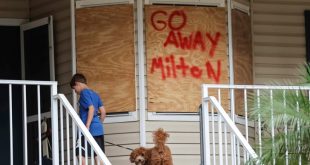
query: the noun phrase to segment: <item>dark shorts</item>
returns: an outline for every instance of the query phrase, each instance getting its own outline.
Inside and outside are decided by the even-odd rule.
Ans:
[[[102,136],[93,136],[95,140],[104,153],[105,153],[104,140],[104,135],[100,135]],[[81,153],[82,156],[85,157],[85,145],[84,136],[81,136]],[[91,155],[91,147],[89,143],[87,143],[87,156],[90,157]],[[80,145],[77,144],[79,144],[79,140],[77,140],[76,152],[76,156],[79,156],[80,147],[79,147]],[[94,151],[94,156],[96,156],[97,155]]]

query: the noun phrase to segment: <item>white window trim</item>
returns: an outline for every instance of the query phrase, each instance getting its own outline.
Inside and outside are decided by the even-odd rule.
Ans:
[[[133,4],[134,2],[134,0],[80,0],[76,1],[76,7],[77,9],[81,8],[90,7],[101,6],[108,5],[125,4]]]
[[[75,8],[73,7],[72,9],[76,9],[89,7],[100,6],[110,5],[123,4],[134,4],[134,0],[79,0],[75,2]],[[104,122],[105,123],[117,123],[134,121],[138,121],[138,110],[134,110],[136,111],[119,114],[115,114],[110,115],[108,113]],[[73,99],[74,105],[78,105],[76,104],[77,102],[77,97],[74,91],[72,89],[73,95]],[[73,29],[75,26],[75,20],[73,20],[75,17],[76,16],[72,16],[72,21],[71,25]],[[76,66],[76,60],[73,60],[73,71],[75,74]],[[73,55],[73,59],[76,59],[76,52],[73,52],[72,57]],[[74,32],[72,39],[73,37],[74,42],[76,42],[75,39],[75,34]],[[75,12],[71,11],[71,15],[75,15]],[[77,106],[73,107],[77,110]],[[71,5],[74,5],[74,2],[72,2]],[[73,42],[74,46],[76,45]]]
[[[147,115],[147,120],[154,120],[154,121],[158,120],[165,121],[199,121],[199,113],[171,113],[167,112],[163,113],[157,112],[148,112]]]
[[[172,4],[189,5],[199,5],[210,6],[225,7],[225,0],[210,0],[206,1],[196,0],[145,0],[145,4]]]
[[[104,123],[118,123],[125,122],[136,121],[138,120],[137,111],[137,110],[133,112],[124,113],[124,114],[111,115],[107,115],[106,119],[105,119]]]

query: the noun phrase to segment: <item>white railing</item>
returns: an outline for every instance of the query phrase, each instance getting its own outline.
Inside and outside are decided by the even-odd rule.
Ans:
[[[89,149],[91,152],[91,156],[89,157],[85,154],[85,165],[89,164],[94,165],[96,161],[98,165],[112,165],[108,159],[92,136],[75,111],[69,102],[63,94],[59,94],[54,96],[54,98],[59,100],[59,107],[60,127],[59,125],[60,131],[60,164],[71,164],[76,165],[77,163],[81,165],[82,157],[81,153],[84,152],[88,153]],[[79,152],[76,161],[76,148]],[[80,141],[82,136],[85,136],[84,141]],[[91,148],[87,148],[87,144],[88,142]],[[97,156],[97,160],[95,160],[94,152]],[[80,146],[83,142],[85,147]],[[64,134],[64,130],[66,131]]]
[[[4,151],[9,151],[8,158],[3,159],[0,164],[22,164],[26,165],[31,164],[41,165],[48,161],[52,162],[53,165],[75,164],[81,164],[81,155],[75,156],[75,147],[81,148],[80,145],[76,145],[76,139],[77,132],[79,133],[78,137],[84,136],[85,138],[84,144],[89,143],[91,148],[87,149],[93,151],[97,154],[97,162],[106,165],[112,165],[109,161],[78,116],[64,95],[61,94],[57,95],[57,82],[49,81],[33,81],[11,80],[0,80],[0,90],[1,98],[0,103],[2,114],[7,115],[8,121],[10,123],[3,123],[4,121],[0,124],[9,126],[8,130],[2,127],[3,136],[9,136],[9,148],[1,146]],[[94,164],[95,160],[93,152],[89,160],[86,156],[85,160],[86,160],[85,164]],[[47,139],[45,136],[49,134],[46,125],[48,125],[51,129],[52,136]],[[42,144],[51,139],[51,146]],[[22,146],[17,145],[19,141],[22,141]],[[22,121],[19,120],[20,116],[22,116]],[[46,128],[48,132],[43,132]],[[64,129],[66,132],[64,135]],[[0,116],[5,118],[5,116]]]
[[[229,156],[227,148],[227,128],[229,128],[233,134],[245,149],[246,153],[246,155],[248,155],[253,159],[258,159],[258,157],[256,153],[237,127],[236,125],[231,119],[220,104],[215,97],[211,96],[210,97],[204,98],[201,110],[202,114],[208,114],[209,107],[211,109],[211,113],[212,133],[212,150],[213,150],[212,154],[212,158],[211,159],[210,152],[204,150],[203,154],[204,153],[205,153],[209,154],[204,159],[202,164],[215,164],[220,164],[220,165],[224,164],[223,160],[225,160],[225,164],[228,164],[228,156]],[[216,154],[215,139],[215,120],[217,120],[218,129],[217,133],[218,135],[217,140],[218,138],[218,150],[219,148],[218,154]],[[207,135],[204,137],[208,137],[211,135],[208,135],[208,131],[206,130],[208,126],[207,125],[203,131],[203,132],[207,132]],[[223,137],[225,140],[225,146],[224,152],[226,153],[223,153]],[[222,124],[224,127],[224,132],[225,136],[223,136],[222,128]],[[203,142],[208,144],[207,142],[210,141],[210,137],[209,139]],[[208,115],[206,118],[206,122],[211,122],[207,120],[209,119]],[[247,159],[242,163],[245,163],[248,158],[248,157],[244,159]],[[216,108],[217,115],[214,114]],[[210,146],[205,147],[210,149]],[[214,119],[216,115],[217,119]],[[207,112],[207,113],[202,112],[204,111]]]
[[[21,163],[20,158],[14,157],[20,148],[17,148],[20,146],[15,146],[14,139],[22,138],[23,146],[23,152],[22,156],[24,165],[32,164],[36,163],[42,165],[42,154],[41,145],[42,147],[41,136],[42,132],[40,128],[41,128],[41,121],[43,117],[48,118],[56,116],[57,118],[57,111],[53,111],[53,109],[57,108],[53,101],[52,96],[57,93],[57,82],[43,81],[31,81],[9,80],[0,80],[1,88],[1,94],[3,95],[7,94],[6,98],[8,98],[8,104],[2,101],[0,106],[2,107],[4,112],[8,112],[9,124],[10,153],[10,157],[9,164],[12,165],[17,163]],[[52,146],[53,150],[58,150],[58,140],[57,131],[54,132],[55,137],[53,137]],[[19,126],[14,118],[14,113],[21,113],[22,117],[22,122]],[[57,165],[59,161],[56,152],[52,152],[53,161],[53,165]],[[36,137],[37,148],[33,148],[33,146],[28,146],[29,142],[32,144],[31,142],[35,141],[33,137]],[[31,132],[36,134],[32,135],[27,132],[29,132],[28,127],[36,128],[37,132]],[[58,122],[57,120],[52,120],[52,127],[57,130]],[[23,137],[16,137],[12,132],[22,132]],[[49,112],[42,113],[42,108],[47,108],[46,106],[47,104]],[[39,155],[33,155],[34,151],[37,149]],[[29,126],[37,120],[37,126],[36,124]],[[2,164],[6,162],[5,160],[2,160]],[[5,109],[6,105],[8,105],[8,109]],[[35,115],[28,113],[33,113],[36,112]],[[1,148],[7,151],[8,149]],[[43,115],[36,115],[41,113]]]
[[[202,122],[201,126],[202,132],[201,141],[201,161],[203,165],[224,164],[231,164],[236,165],[243,164],[251,158],[255,158],[257,156],[247,144],[256,145],[258,157],[262,156],[263,137],[268,131],[268,136],[272,138],[272,145],[275,144],[274,138],[278,130],[274,127],[273,118],[273,97],[276,93],[280,93],[283,98],[283,106],[285,106],[288,95],[287,93],[295,93],[297,97],[300,92],[305,93],[310,101],[310,87],[298,86],[274,86],[252,85],[226,85],[204,84],[202,88],[203,95],[202,102],[203,103],[201,117]],[[271,104],[270,108],[271,128],[266,128],[262,127],[262,119],[260,114],[256,115],[255,120],[250,120],[248,115],[254,99],[256,106],[260,107],[262,103],[261,97],[263,93],[269,97],[268,104]],[[288,152],[286,152],[286,165],[289,164]],[[296,113],[300,110],[296,105]],[[276,158],[272,157],[274,163]],[[282,126],[287,129],[287,126]],[[231,115],[228,116],[226,112]]]

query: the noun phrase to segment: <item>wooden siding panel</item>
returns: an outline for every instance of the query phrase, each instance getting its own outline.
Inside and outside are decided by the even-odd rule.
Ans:
[[[111,142],[111,143],[123,145],[126,144],[133,144],[139,142],[138,139],[139,141],[139,133],[122,133],[118,134],[114,134],[108,135],[110,134],[105,134],[105,139],[107,142]]]
[[[154,121],[147,121],[146,124],[146,131],[148,132],[152,132],[158,129],[159,128],[163,128],[165,131],[170,132],[199,132],[199,122],[173,122],[165,121],[167,122],[160,121],[162,122]]]
[[[305,47],[295,47],[279,46],[263,45],[256,45],[258,44],[254,45],[254,56],[274,56],[279,57],[283,56],[288,57],[304,57],[305,59]]]
[[[29,7],[28,0],[0,0],[0,18],[4,18],[21,19],[28,19],[29,17]]]
[[[284,45],[301,46],[305,46],[305,40],[304,36],[292,36],[278,35],[274,35],[266,34],[264,35],[256,35],[255,39],[254,40],[254,44],[260,44],[273,45],[271,44],[278,45]]]
[[[261,56],[256,56],[254,59],[256,64],[273,64],[280,65],[278,64],[283,65],[298,65],[303,64],[305,59],[301,57],[277,57]],[[278,59],[281,58],[281,60]]]
[[[253,3],[253,37],[254,41],[253,46],[254,50],[253,53],[255,78],[255,84],[269,84],[272,82],[287,84],[288,80],[295,82],[300,82],[300,77],[297,68],[306,62],[305,55],[306,54],[305,47],[304,17],[303,13],[305,9],[310,8],[310,2],[306,0],[297,0],[293,1],[287,0],[255,0]]]
[[[113,157],[118,157],[119,160],[119,158],[124,156],[128,158],[127,163],[128,165],[129,163],[129,156],[131,152],[131,150],[126,149],[126,148],[135,149],[133,148],[138,148],[139,146],[138,144],[132,145],[121,145],[122,147],[107,145],[107,143],[105,146],[106,150],[106,154],[107,154],[109,161]],[[121,148],[123,147],[127,147],[125,148]]]
[[[61,0],[55,1],[49,0],[44,3],[44,5],[38,6],[33,6],[33,2],[38,1],[36,0],[31,0],[31,4],[30,8],[31,16],[32,19],[35,19],[46,16],[47,13],[54,15],[59,12],[66,9],[70,9],[70,1],[68,0]],[[70,10],[67,11],[70,12]],[[57,18],[56,18],[57,20],[59,19]],[[70,21],[69,22],[70,24]]]
[[[297,14],[301,14],[301,11],[305,10],[307,5],[309,5],[310,4],[306,4],[306,5],[302,3],[298,4],[293,4],[295,5],[290,4],[282,3],[284,4],[278,3],[267,3],[261,2],[263,3],[258,3],[254,1],[254,5],[253,8],[254,14],[257,13],[262,13],[277,14],[281,14],[286,15],[290,14],[294,15]],[[272,2],[272,0],[269,1]]]
[[[183,144],[187,143],[194,144],[200,144],[200,133],[192,133],[172,132],[170,133],[169,131],[169,135],[170,135],[167,141],[167,144]],[[149,144],[153,144],[153,134],[150,132],[149,132],[145,135],[147,135],[147,141],[145,141]]]
[[[290,26],[274,25],[270,25],[264,24],[262,25],[256,24],[254,28],[253,26],[253,30],[255,34],[263,34],[267,35],[269,34],[274,35],[278,35],[295,36],[304,36],[305,34],[305,32],[304,27],[300,26]]]
[[[291,75],[295,74],[298,66],[289,66],[285,65],[274,67],[276,66],[270,65],[263,65],[261,66],[257,66],[256,69],[256,74],[262,74],[266,73],[276,75]],[[278,69],[275,69],[276,68]]]
[[[253,17],[254,27],[256,27],[256,24],[261,25],[282,25],[280,26],[286,25],[284,26],[291,25],[289,26],[295,25],[300,26],[302,25],[304,21],[302,13],[301,13],[297,15],[288,15],[282,14],[284,15],[279,14],[275,14],[259,13],[254,13]]]
[[[139,122],[127,122],[125,123],[113,123],[105,124],[105,134],[111,134],[124,133],[128,133],[139,132]]]

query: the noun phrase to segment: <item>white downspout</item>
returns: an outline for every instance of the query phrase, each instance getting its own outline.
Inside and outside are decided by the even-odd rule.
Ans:
[[[71,15],[70,13],[71,23],[71,52],[72,68],[72,74],[73,76],[76,72],[76,45],[75,40],[76,36],[75,31],[75,0],[70,0],[70,9]],[[77,109],[77,97],[75,93],[72,89],[73,103],[74,110],[75,109]]]
[[[232,32],[232,22],[231,11],[231,7],[232,3],[231,0],[227,0],[227,10],[228,18],[227,16],[228,22],[228,47],[229,63],[229,84],[233,85],[234,83],[234,71],[233,54],[233,49]]]
[[[144,37],[143,33],[144,29],[143,24],[143,0],[137,0],[137,27],[138,51],[138,61],[139,87],[139,92],[138,90],[139,96],[139,106],[140,126],[140,146],[146,146],[146,138],[145,119],[145,110],[146,112],[145,103],[145,77],[144,79],[145,73],[145,68],[144,43]]]
[[[232,7],[231,9],[232,3],[232,1],[231,0],[227,0],[227,12],[228,18],[227,16],[228,26],[228,45],[229,63],[229,83],[230,85],[234,85],[234,71],[233,54],[233,50],[232,31],[232,18],[231,13]],[[230,89],[230,96],[231,114],[231,118],[234,123],[235,121],[235,107],[234,90],[232,89]],[[232,135],[231,138],[231,154],[232,164],[236,164],[236,158],[235,160],[236,153],[235,155],[236,148],[235,143],[236,143],[235,139],[235,135]]]
[[[76,40],[75,27],[75,0],[70,0],[70,10],[71,28],[71,50],[72,70],[72,74],[73,76],[76,72],[76,45],[75,38]],[[72,89],[72,99],[73,107],[76,111],[77,109],[77,94]],[[76,127],[72,127],[73,141],[73,146],[75,146],[76,140]],[[73,162],[74,165],[76,164],[76,160],[74,157]],[[75,150],[73,150],[73,155],[75,155]]]

